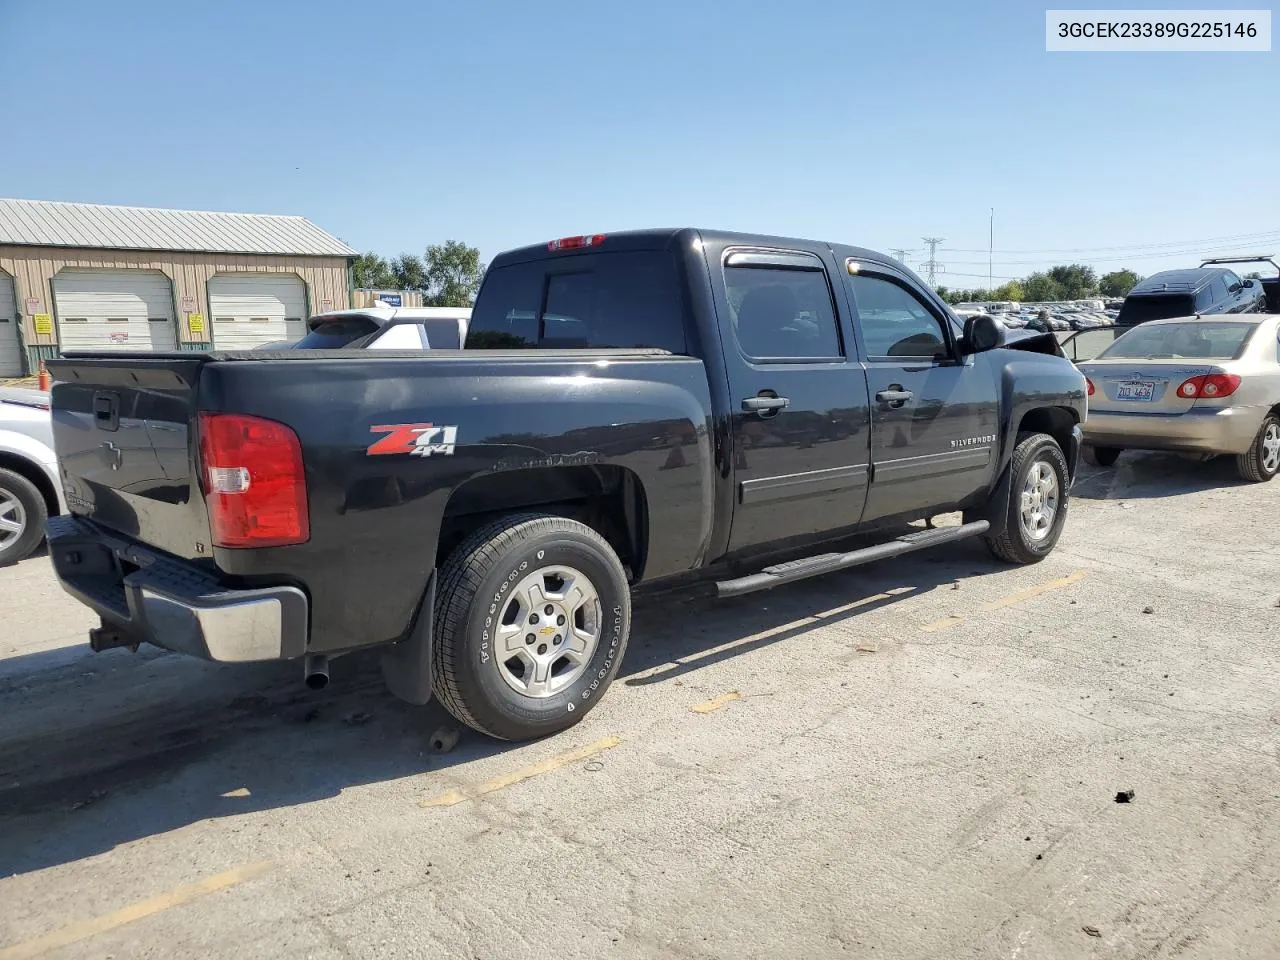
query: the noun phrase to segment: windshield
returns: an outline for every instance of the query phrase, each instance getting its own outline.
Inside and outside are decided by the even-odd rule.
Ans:
[[[1126,298],[1116,319],[1116,324],[1121,326],[1138,324],[1151,320],[1195,315],[1195,298],[1188,294],[1164,294],[1150,296],[1140,295]]]
[[[1223,360],[1235,359],[1241,353],[1250,333],[1257,327],[1257,323],[1189,321],[1185,323],[1149,324],[1132,329],[1116,340],[1113,345],[1099,355],[1097,359],[1190,359]]]

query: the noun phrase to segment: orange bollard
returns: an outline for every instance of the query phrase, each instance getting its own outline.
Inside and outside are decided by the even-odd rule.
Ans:
[[[51,380],[43,362],[41,362],[39,367],[38,382],[38,390],[48,392],[51,388]]]

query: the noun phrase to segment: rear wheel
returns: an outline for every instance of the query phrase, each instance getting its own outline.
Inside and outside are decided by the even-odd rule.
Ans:
[[[1056,441],[1050,435],[1039,433],[1020,433],[1010,465],[1011,490],[1004,532],[997,537],[985,538],[989,548],[996,557],[1009,563],[1028,564],[1039,562],[1051,552],[1060,536],[1065,521],[1068,502],[1069,475],[1067,461]]]
[[[1110,467],[1115,464],[1123,448],[1107,447],[1097,447],[1086,444],[1081,446],[1080,456],[1088,465],[1098,467]]]
[[[443,568],[436,609],[436,636],[433,643],[434,693],[456,719],[487,735],[506,740],[523,740],[557,732],[576,724],[601,698],[619,668],[629,634],[630,600],[625,571],[608,542],[591,528],[562,516],[524,515],[504,518],[476,532],[454,552]]]
[[[1242,479],[1252,482],[1269,482],[1280,470],[1280,418],[1270,414],[1263,423],[1249,451],[1236,457],[1237,470]]]
[[[43,497],[38,489],[22,475],[7,469],[0,469],[0,567],[15,563],[30,555],[40,543],[44,536],[44,527],[47,516],[47,508]]]

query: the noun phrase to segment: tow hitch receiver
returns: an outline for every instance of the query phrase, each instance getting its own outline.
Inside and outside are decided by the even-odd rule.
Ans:
[[[124,632],[119,627],[102,620],[102,625],[89,631],[89,643],[92,651],[98,653],[110,649],[120,647],[128,647],[132,652],[136,652],[140,644],[139,640]]]

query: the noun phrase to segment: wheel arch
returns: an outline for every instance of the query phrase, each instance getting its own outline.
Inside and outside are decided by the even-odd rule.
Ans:
[[[537,510],[578,520],[602,535],[620,558],[632,582],[642,578],[649,547],[649,507],[643,482],[634,471],[614,464],[528,468],[478,476],[453,489],[442,516],[435,566],[440,567],[452,552],[474,530],[500,516]]]
[[[57,516],[62,512],[56,488],[43,467],[27,458],[13,452],[0,450],[0,469],[7,469],[22,476],[35,486],[44,501],[49,516]]]

